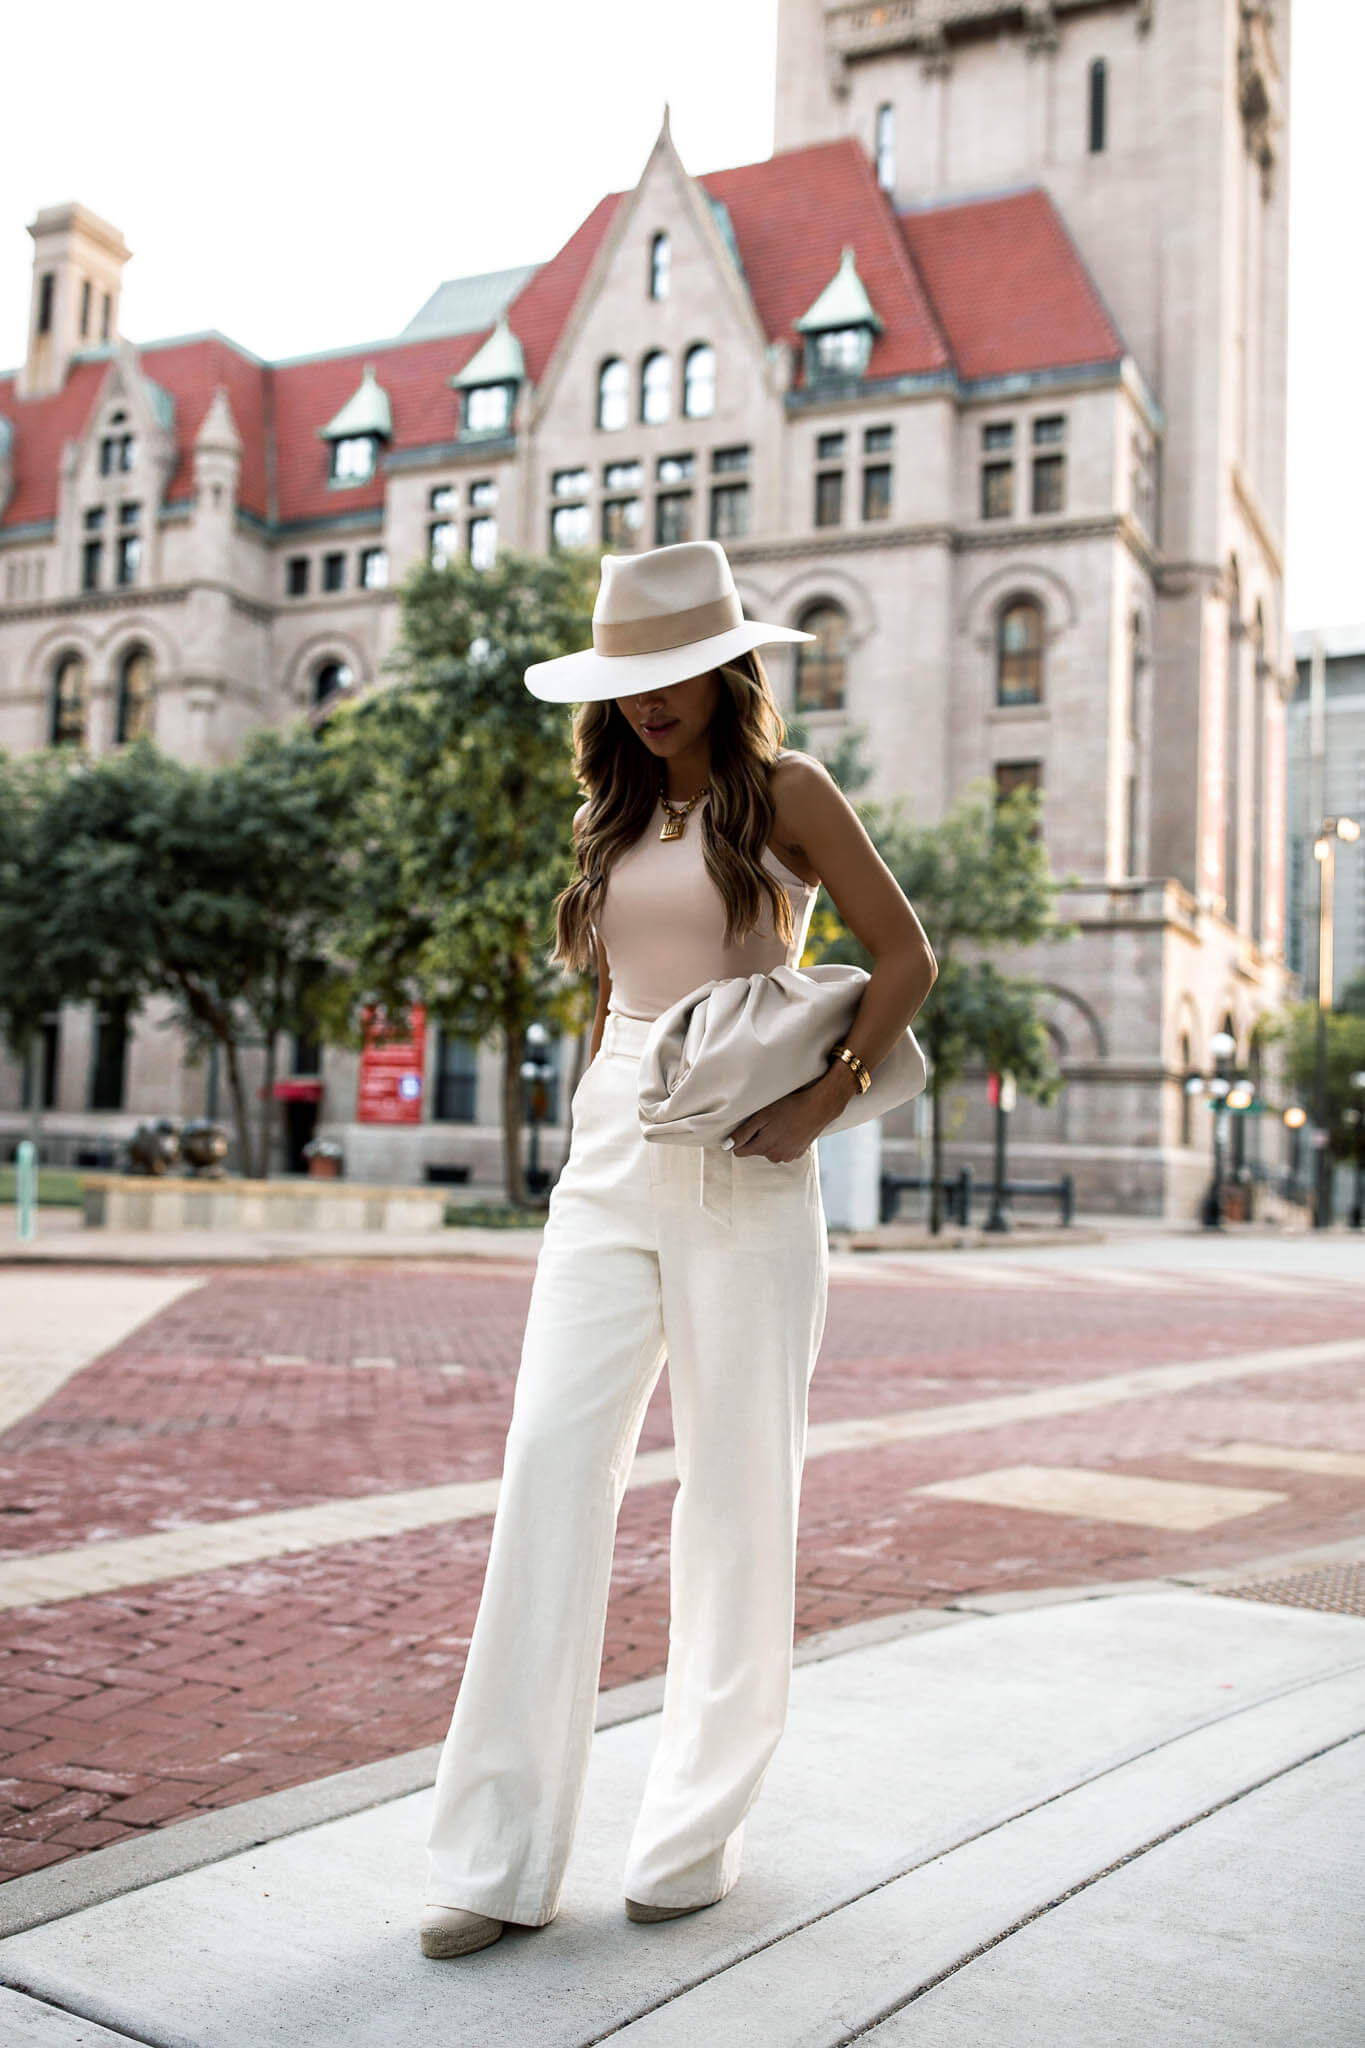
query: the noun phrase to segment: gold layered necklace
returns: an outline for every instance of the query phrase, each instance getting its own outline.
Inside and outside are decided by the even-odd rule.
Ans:
[[[676,840],[683,836],[687,819],[699,801],[709,788],[709,782],[682,806],[675,806],[667,796],[664,779],[661,773],[660,795],[665,812],[665,821],[658,838],[663,841]]]

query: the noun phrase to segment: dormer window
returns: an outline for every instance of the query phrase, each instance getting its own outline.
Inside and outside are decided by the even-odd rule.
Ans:
[[[366,365],[360,386],[327,426],[319,430],[320,437],[331,444],[330,478],[335,485],[352,486],[369,480],[375,474],[380,446],[392,437],[392,414],[388,394],[377,382],[373,365]]]
[[[807,383],[835,382],[863,377],[866,372],[875,342],[883,327],[857,271],[852,246],[844,246],[838,271],[811,307],[796,323],[806,343],[805,372]]]
[[[849,327],[825,331],[813,337],[814,364],[818,375],[860,375],[866,367],[870,356],[872,338],[871,331],[864,327]]]
[[[500,316],[493,331],[464,368],[448,381],[463,395],[463,415],[460,439],[507,435],[511,430],[516,397],[526,372],[521,344],[508,325],[505,314]]]
[[[367,435],[350,437],[333,443],[332,479],[341,482],[357,482],[366,480],[373,475],[376,461],[376,437]]]
[[[505,432],[510,422],[511,408],[511,388],[505,384],[475,387],[466,393],[464,411],[464,430],[469,435]]]

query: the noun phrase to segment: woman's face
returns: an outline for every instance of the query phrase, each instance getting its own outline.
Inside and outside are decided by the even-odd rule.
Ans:
[[[720,685],[719,674],[714,669],[666,687],[645,690],[615,700],[618,708],[652,755],[660,759],[678,755],[693,745],[708,731],[717,704]]]

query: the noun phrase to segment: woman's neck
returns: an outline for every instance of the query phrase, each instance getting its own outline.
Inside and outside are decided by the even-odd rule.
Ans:
[[[662,765],[662,790],[668,800],[675,803],[686,802],[708,786],[711,767],[709,749],[688,749]]]

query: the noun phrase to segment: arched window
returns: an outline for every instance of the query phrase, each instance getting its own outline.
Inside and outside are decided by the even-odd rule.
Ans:
[[[87,740],[87,671],[84,657],[73,652],[62,655],[56,664],[52,689],[50,728],[50,743],[55,746],[68,745],[83,747]]]
[[[662,423],[671,417],[671,358],[664,351],[655,351],[646,356],[642,368],[640,418],[646,423]]]
[[[345,664],[330,660],[321,664],[314,674],[313,697],[314,707],[320,706],[338,692],[350,686],[354,679],[352,670]]]
[[[798,620],[799,628],[816,636],[813,642],[797,643],[795,710],[839,710],[844,704],[846,683],[848,619],[841,607],[828,601],[821,601],[809,607]]]
[[[1042,694],[1043,613],[1041,605],[1030,597],[1016,597],[1007,601],[1000,610],[997,634],[997,704],[1040,703]]]
[[[1102,153],[1106,146],[1107,89],[1107,69],[1104,59],[1098,57],[1090,66],[1088,77],[1088,121],[1090,153]]]
[[[599,376],[597,423],[599,429],[611,431],[622,429],[627,425],[629,409],[629,382],[627,366],[623,359],[613,358],[603,364]]]
[[[709,344],[701,343],[687,350],[684,367],[684,415],[689,418],[709,417],[715,410],[716,365],[715,351]]]
[[[671,248],[669,236],[661,232],[654,235],[651,243],[649,285],[649,294],[652,299],[661,300],[668,296],[670,280]]]
[[[115,739],[117,744],[124,744],[150,733],[152,728],[154,682],[152,656],[145,647],[136,647],[127,653],[120,664],[118,684]]]

